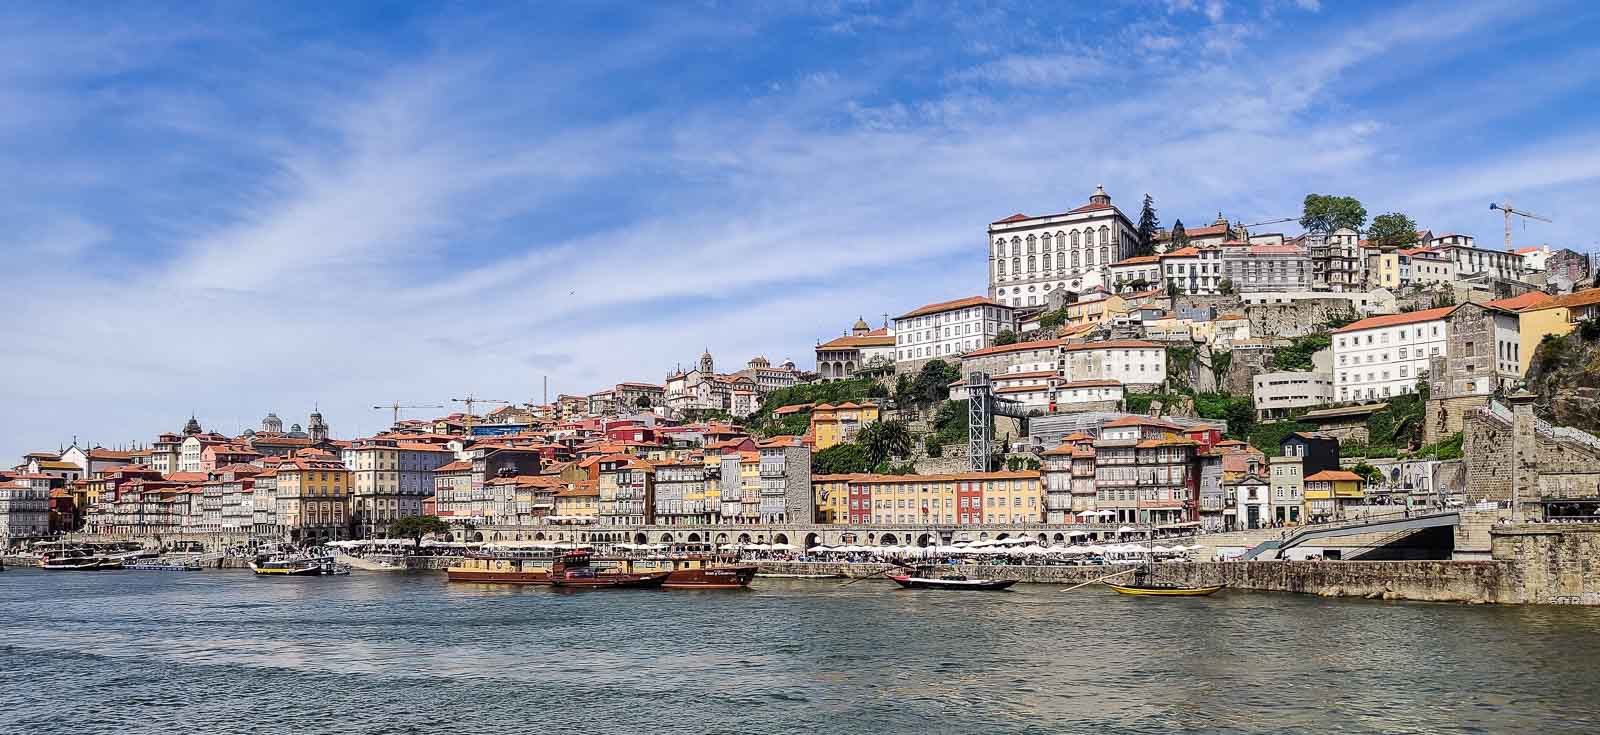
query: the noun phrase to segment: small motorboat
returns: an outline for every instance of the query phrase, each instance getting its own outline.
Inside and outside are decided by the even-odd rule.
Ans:
[[[1016,584],[1017,580],[969,579],[962,575],[946,575],[938,577],[925,577],[905,574],[903,575],[892,575],[888,577],[904,588],[909,589],[979,590],[993,591],[1004,590]]]
[[[1225,585],[1197,587],[1174,585],[1139,583],[1122,585],[1105,582],[1106,585],[1121,594],[1135,596],[1208,596],[1224,589]]]

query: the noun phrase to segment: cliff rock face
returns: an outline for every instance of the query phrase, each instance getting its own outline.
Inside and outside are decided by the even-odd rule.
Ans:
[[[1600,341],[1584,338],[1581,329],[1565,336],[1549,338],[1541,342],[1532,359],[1527,379],[1528,389],[1539,396],[1535,406],[1537,415],[1558,426],[1569,426],[1591,433],[1600,433]]]

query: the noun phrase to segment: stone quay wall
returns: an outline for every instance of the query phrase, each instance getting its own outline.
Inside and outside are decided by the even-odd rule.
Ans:
[[[1363,562],[1313,561],[1163,563],[1155,566],[1158,581],[1203,586],[1222,584],[1234,589],[1370,598],[1477,603],[1490,602],[1504,603],[1525,602],[1515,588],[1518,577],[1508,564],[1500,562],[1398,561]],[[1011,579],[1026,583],[1069,585],[1090,582],[1133,566],[1044,566],[959,564],[941,568],[973,578]],[[771,574],[836,574],[854,578],[879,576],[896,568],[886,564],[809,563],[805,562],[760,562],[760,572]]]
[[[1541,523],[1496,527],[1491,533],[1492,555],[1496,560],[1510,560],[1516,569],[1521,602],[1541,604],[1600,605],[1600,524],[1553,524]]]

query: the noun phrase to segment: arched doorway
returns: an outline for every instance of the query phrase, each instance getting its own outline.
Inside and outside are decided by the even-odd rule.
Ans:
[[[979,540],[988,540],[990,535],[986,532],[981,532],[979,535]],[[1004,536],[1002,534],[1002,539]]]
[[[634,535],[634,544],[646,544],[648,540],[644,533],[641,532]]]
[[[922,534],[917,537],[916,545],[919,547],[928,547],[931,542],[931,538],[929,534]]]
[[[701,541],[700,535],[697,533],[692,533],[688,535],[687,541],[691,543],[697,543]]]
[[[484,538],[482,532],[474,532],[471,537],[470,541],[479,543],[483,542]]]
[[[786,545],[789,544],[789,540],[786,534],[776,534],[773,538],[773,544],[782,544]]]
[[[746,533],[741,533],[737,538],[738,543],[743,544],[750,543],[751,539],[750,535]]]
[[[804,539],[804,546],[807,550],[820,544],[819,534],[813,532],[806,535]]]
[[[724,533],[718,533],[715,540],[719,543],[724,543],[728,541],[728,534]]]
[[[1048,539],[1045,533],[1039,533],[1036,538],[1037,544],[1044,545],[1048,544]]]
[[[1060,533],[1055,533],[1052,540],[1056,543],[1061,543],[1065,541],[1064,535]]]
[[[867,544],[872,545],[876,543],[876,533],[869,533],[867,536]]]
[[[674,542],[674,538],[672,534],[668,533],[663,533],[660,538],[660,542],[665,544]]]
[[[885,533],[880,540],[880,544],[884,546],[890,546],[897,545],[898,538],[893,533]]]
[[[1010,534],[1004,533],[1000,533],[996,538],[996,540],[1004,540],[1008,538]]]
[[[536,541],[542,541],[546,540],[546,536],[541,532],[535,534],[534,539]]]

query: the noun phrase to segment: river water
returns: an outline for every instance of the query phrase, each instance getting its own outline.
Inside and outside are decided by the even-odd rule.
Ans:
[[[1209,599],[1129,599],[1096,587],[1063,594],[1058,586],[1019,586],[1005,593],[902,592],[885,583],[761,580],[744,592],[584,591],[450,584],[441,575],[361,573],[341,578],[259,579],[241,571],[56,573],[16,569],[0,574],[0,617],[7,625],[0,652],[0,733],[141,735],[147,733],[967,733],[1598,732],[1600,719],[1600,609],[1468,606],[1348,600],[1226,591]]]

